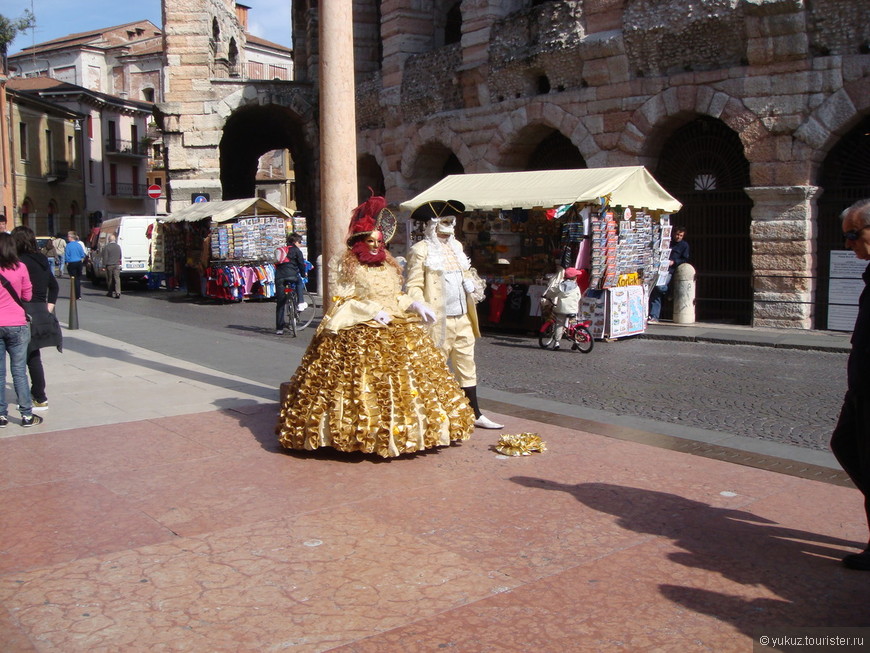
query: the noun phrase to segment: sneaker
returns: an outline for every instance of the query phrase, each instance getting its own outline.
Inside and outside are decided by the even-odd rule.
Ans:
[[[559,350],[560,348],[560,344],[561,343],[557,342],[553,345],[553,350]]]
[[[276,335],[283,335],[284,332],[283,329],[280,329],[276,330]]]
[[[6,415],[2,415],[1,417],[0,415],[0,428],[5,428],[8,424],[8,418]]]
[[[474,423],[476,427],[480,428],[491,429],[500,429],[504,428],[504,425],[496,423],[491,420],[482,414],[481,416],[476,419]]]
[[[659,323],[659,319],[654,317],[649,317],[648,319],[648,323],[652,324]]]
[[[48,401],[47,399],[44,401],[37,401],[35,400],[32,402],[33,410],[48,410]]]
[[[308,305],[306,302],[300,302],[297,306],[297,310],[301,312],[307,309]]]
[[[41,424],[45,421],[41,416],[37,415],[33,415],[29,417],[23,416],[21,423],[22,427],[29,427]]]

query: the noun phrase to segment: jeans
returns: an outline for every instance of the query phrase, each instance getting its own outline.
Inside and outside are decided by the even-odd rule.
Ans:
[[[649,305],[649,317],[658,320],[661,313],[662,301],[667,292],[668,288],[669,287],[666,285],[654,287],[651,293]]]
[[[18,401],[18,409],[23,417],[30,417],[32,413],[32,400],[27,375],[27,352],[30,339],[30,326],[28,324],[21,326],[0,326],[0,378],[4,379],[0,388],[0,415],[4,416],[8,415],[8,404],[5,397],[6,361],[6,354],[9,354],[11,374]]]

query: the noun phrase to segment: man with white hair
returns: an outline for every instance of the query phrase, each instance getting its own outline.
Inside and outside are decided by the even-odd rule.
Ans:
[[[426,220],[425,238],[412,247],[405,269],[407,294],[414,300],[428,304],[435,311],[436,319],[431,326],[433,338],[446,357],[475,414],[475,427],[500,430],[503,426],[482,415],[479,408],[476,389],[477,383],[474,349],[475,338],[480,336],[473,293],[482,296],[483,288],[476,287],[469,260],[454,234],[456,219],[464,210],[464,204],[455,200],[426,202],[411,214],[411,219]]]

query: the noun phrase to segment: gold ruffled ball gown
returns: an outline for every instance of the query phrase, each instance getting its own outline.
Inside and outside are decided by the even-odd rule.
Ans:
[[[405,312],[413,301],[401,291],[402,279],[397,269],[388,264],[377,266],[356,265],[353,271],[341,270],[349,262],[346,257],[337,265],[330,265],[334,301],[291,380],[276,428],[280,443],[286,448],[311,450],[328,446],[345,452],[358,451],[391,457],[441,446],[469,438],[474,426],[474,413],[444,359],[414,313]],[[382,309],[393,317],[389,325],[383,325],[372,319]]]

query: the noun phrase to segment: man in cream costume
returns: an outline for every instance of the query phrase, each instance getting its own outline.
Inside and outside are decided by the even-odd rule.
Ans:
[[[480,413],[476,390],[477,381],[474,354],[475,338],[480,336],[473,293],[483,293],[483,288],[477,288],[472,278],[470,262],[461,244],[454,236],[456,217],[464,211],[464,205],[456,200],[427,202],[411,214],[412,219],[427,220],[424,239],[412,246],[406,266],[406,292],[413,300],[427,303],[436,312],[436,320],[430,325],[433,339],[445,355],[475,414],[475,426],[480,428],[499,429],[504,428]]]

